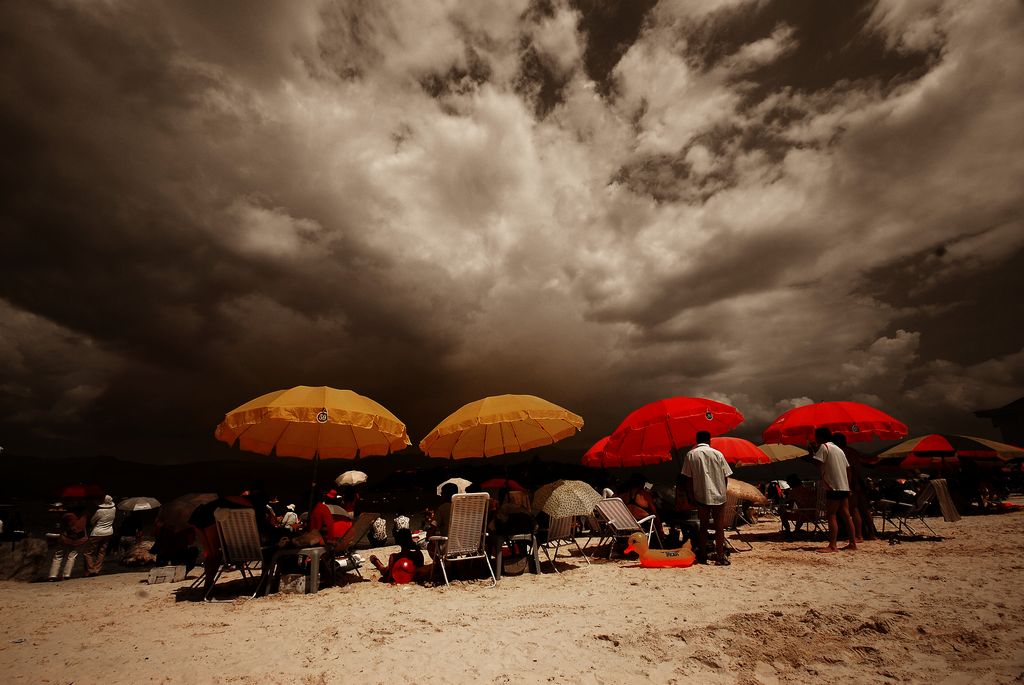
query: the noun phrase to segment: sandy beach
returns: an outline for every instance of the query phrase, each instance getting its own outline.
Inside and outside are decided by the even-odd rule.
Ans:
[[[777,538],[777,522],[763,522],[749,529],[754,551],[735,553],[730,567],[696,566],[689,569],[642,569],[629,560],[583,562],[579,557],[560,557],[561,574],[505,576],[496,589],[477,581],[456,582],[452,587],[388,586],[375,582],[376,572],[364,569],[364,578],[311,595],[282,595],[209,604],[184,600],[188,583],[148,585],[144,573],[117,573],[53,583],[0,583],[0,667],[8,683],[324,683],[543,682],[566,683],[693,682],[754,684],[818,682],[1009,683],[1024,679],[1024,564],[1019,555],[1024,536],[1024,513],[969,517],[952,524],[930,519],[943,541],[867,542],[858,553],[814,554],[820,542],[783,542]]]

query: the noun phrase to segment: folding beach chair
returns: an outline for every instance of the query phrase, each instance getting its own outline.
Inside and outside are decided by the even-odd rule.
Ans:
[[[786,501],[797,505],[793,508],[788,510],[787,515],[796,527],[805,524],[816,533],[827,534],[827,517],[825,488],[823,480],[817,482],[813,500],[803,494],[805,490],[790,489],[787,493],[794,493],[787,496],[794,498]]]
[[[593,513],[589,515],[579,517],[580,525],[579,534],[587,536],[587,540],[582,544],[584,548],[588,547],[594,538],[598,538],[597,547],[599,547],[609,540],[607,533],[607,529],[598,516]]]
[[[209,600],[212,595],[213,588],[227,566],[232,565],[236,567],[243,577],[258,581],[253,596],[254,598],[262,585],[251,569],[257,563],[262,564],[264,551],[257,526],[254,510],[249,508],[217,508],[214,513],[215,522],[220,540],[222,551],[221,564],[204,598]]]
[[[562,545],[574,544],[589,566],[589,559],[575,537],[576,516],[565,516],[551,519],[548,528],[547,540],[543,543],[538,545],[544,552],[555,571],[559,574],[555,560]],[[550,552],[553,545],[554,551]]]
[[[738,528],[737,519],[746,521],[739,516],[738,500],[735,496],[729,495],[726,500],[724,515],[724,526],[727,534],[731,530],[734,534],[733,538],[746,547],[744,551],[749,551],[754,547],[743,537]],[[727,535],[726,540],[726,545],[733,551],[738,551],[731,541]]]
[[[451,501],[450,520],[446,536],[430,536],[431,547],[430,554],[436,566],[440,566],[446,585],[450,585],[446,566],[454,562],[483,558],[492,579],[492,587],[498,583],[486,551],[486,539],[487,517],[490,497],[487,493],[454,494]]]
[[[608,558],[611,559],[615,546],[615,541],[621,539],[626,540],[633,532],[641,532],[645,534],[650,545],[651,537],[657,537],[660,547],[661,541],[660,533],[656,530],[654,514],[637,520],[620,498],[606,498],[597,503],[595,507],[595,512],[604,525],[606,537],[611,541]],[[646,524],[647,528],[642,527]]]
[[[914,504],[904,503],[886,499],[878,500],[879,514],[882,519],[882,531],[883,533],[887,522],[896,528],[896,534],[905,534],[909,536],[919,535],[910,524],[910,519],[915,519],[926,528],[933,536],[937,536],[936,532],[932,529],[925,519],[925,515],[936,497],[936,489],[931,481],[919,493]]]
[[[357,517],[353,524],[336,543],[332,551],[333,559],[337,570],[344,572],[355,570],[358,576],[362,578],[359,568],[364,564],[364,560],[355,553],[355,547],[368,533],[374,520],[380,517],[380,513],[372,513],[364,512]]]

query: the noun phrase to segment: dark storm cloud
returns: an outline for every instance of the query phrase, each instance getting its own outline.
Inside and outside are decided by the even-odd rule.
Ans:
[[[408,422],[414,441],[461,403],[502,391],[540,394],[586,416],[588,442],[637,405],[668,394],[706,395],[741,405],[753,432],[787,406],[817,399],[861,398],[918,421],[954,426],[973,406],[997,406],[1019,393],[1022,337],[1009,323],[1014,305],[990,293],[1016,285],[1011,258],[1021,252],[1021,9],[1011,1],[972,6],[936,2],[914,11],[901,4],[726,2],[718,3],[343,3],[7,4],[0,11],[3,236],[0,343],[3,440],[10,446],[73,444],[96,450],[209,450],[211,429],[225,411],[262,392],[303,383],[352,388],[379,400]],[[952,316],[967,321],[986,342],[972,347],[953,335]]]

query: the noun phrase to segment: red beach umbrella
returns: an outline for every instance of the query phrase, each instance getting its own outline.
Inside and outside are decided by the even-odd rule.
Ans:
[[[672,459],[669,451],[655,454],[614,454],[607,452],[605,448],[611,436],[606,436],[600,440],[585,453],[582,459],[582,465],[597,468],[635,468],[664,462]]]
[[[668,461],[671,457],[671,450],[695,444],[697,431],[706,430],[713,436],[722,434],[734,428],[743,421],[743,416],[736,408],[723,403],[703,398],[683,397],[674,397],[653,402],[633,411],[611,435],[605,448],[606,453],[624,458],[639,455],[665,455],[659,461]]]
[[[493,478],[483,482],[478,486],[483,490],[499,490],[506,489],[512,491],[526,491],[526,488],[514,480],[502,478]]]
[[[713,437],[710,442],[711,447],[721,452],[731,466],[766,464],[771,463],[770,457],[753,443],[745,439],[733,437]]]
[[[99,498],[104,496],[105,492],[100,486],[92,484],[80,484],[68,485],[62,488],[59,494],[61,499],[86,499]]]
[[[1024,449],[1003,443],[969,436],[941,434],[930,434],[905,441],[879,454],[880,459],[901,458],[900,468],[911,470],[918,469],[956,467],[962,459],[1011,461],[1009,460],[1024,458]]]
[[[874,439],[887,440],[897,440],[907,436],[907,426],[886,413],[862,403],[841,401],[837,402],[820,402],[791,409],[779,416],[763,433],[763,440],[767,443],[805,444],[813,440],[815,428],[824,427],[834,432],[844,432],[848,442],[862,442]]]
[[[582,462],[584,466],[599,468],[604,467],[605,453],[605,448],[610,436],[605,436],[598,441],[583,455]]]

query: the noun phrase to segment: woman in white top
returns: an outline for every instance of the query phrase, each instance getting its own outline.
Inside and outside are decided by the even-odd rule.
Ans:
[[[99,576],[113,532],[113,527],[116,514],[115,507],[112,497],[107,495],[92,517],[90,522],[92,527],[83,554],[86,564],[86,577]]]

